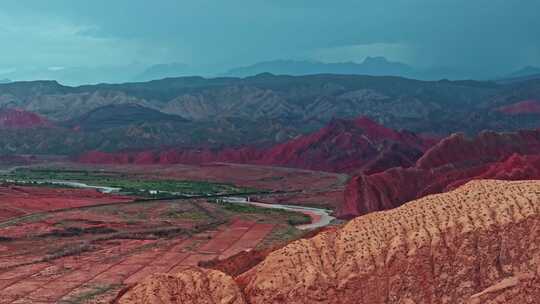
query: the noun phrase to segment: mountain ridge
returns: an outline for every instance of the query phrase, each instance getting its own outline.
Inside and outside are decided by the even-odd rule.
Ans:
[[[439,193],[451,190],[474,179],[493,178],[512,180],[523,179],[540,179],[540,129],[510,133],[483,132],[472,138],[467,138],[462,134],[455,134],[444,139],[430,148],[417,160],[416,164],[408,168],[397,167],[373,174],[359,174],[352,177],[349,182],[345,191],[345,202],[338,211],[338,217],[347,218],[378,211],[394,208],[408,201],[432,194]]]
[[[422,154],[428,148],[435,144],[434,140],[423,138],[411,132],[403,131],[399,132],[386,128],[364,116],[351,120],[335,119],[326,126],[315,132],[301,136],[265,149],[252,146],[247,146],[239,148],[207,149],[172,149],[154,150],[126,153],[106,153],[98,151],[90,151],[79,156],[78,160],[85,163],[124,163],[147,164],[157,163],[164,164],[200,164],[212,162],[223,162],[244,163],[290,167],[336,172],[378,172],[393,166],[410,167]]]

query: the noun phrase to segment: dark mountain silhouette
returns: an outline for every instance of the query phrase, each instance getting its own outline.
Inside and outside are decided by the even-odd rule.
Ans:
[[[389,61],[383,57],[368,57],[361,63],[350,62],[332,63],[326,63],[315,61],[306,61],[284,60],[267,61],[244,67],[237,68],[229,70],[225,75],[229,76],[244,77],[251,76],[263,73],[270,73],[278,75],[299,75],[322,74],[368,75],[379,76],[395,76],[412,77],[414,74],[414,68],[402,63]]]
[[[158,64],[150,66],[141,73],[136,76],[131,80],[135,81],[147,81],[167,78],[185,76],[197,74],[189,65],[181,63],[167,63],[165,64]]]

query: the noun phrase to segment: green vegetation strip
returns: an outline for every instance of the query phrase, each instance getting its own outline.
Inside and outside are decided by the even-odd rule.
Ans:
[[[231,184],[225,183],[217,183],[198,181],[159,179],[149,179],[141,178],[135,174],[128,174],[115,172],[53,169],[35,169],[21,168],[6,174],[0,175],[0,179],[17,181],[15,183],[38,185],[50,187],[56,187],[60,186],[49,181],[62,181],[83,183],[88,185],[102,187],[120,188],[122,193],[150,197],[165,197],[173,195],[199,195],[234,194],[254,191],[254,189],[237,187]]]
[[[263,208],[250,205],[242,204],[226,203],[222,206],[225,210],[236,213],[261,214],[273,216],[277,218],[286,218],[288,223],[292,226],[302,225],[311,223],[311,219],[309,216],[299,212],[294,212],[286,210],[279,209],[275,209]]]

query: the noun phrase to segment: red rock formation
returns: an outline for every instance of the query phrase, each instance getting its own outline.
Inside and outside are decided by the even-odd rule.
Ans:
[[[497,161],[514,153],[525,154],[532,154],[540,152],[540,130],[527,130],[524,131],[501,133],[486,131],[479,133],[475,138],[467,138],[462,134],[454,134],[442,140],[434,146],[429,149],[417,162],[417,167],[425,169],[434,168],[449,164],[459,164],[468,165],[474,163],[484,163],[493,161]]]
[[[213,271],[211,281],[207,270],[191,269],[175,275],[158,275],[139,283],[119,299],[118,303],[242,303],[256,304],[271,303],[306,304],[311,303],[337,304],[356,303],[382,304],[387,303],[413,304],[417,303],[522,304],[537,304],[540,296],[540,181],[512,182],[489,180],[471,182],[454,191],[425,197],[392,210],[370,214],[356,218],[340,229],[326,231],[310,239],[298,240],[269,254],[261,263],[235,278],[236,286],[229,276]]]
[[[265,154],[260,163],[271,165],[278,165],[311,169],[316,170],[342,172],[374,172],[395,166],[411,166],[422,153],[426,149],[434,143],[409,132],[398,132],[384,127],[365,117],[361,117],[355,120],[334,120],[326,127],[316,132],[276,146]]]
[[[473,139],[467,139],[462,135],[456,134],[446,138],[430,149],[419,159],[414,167],[408,168],[395,168],[372,175],[363,174],[355,176],[350,180],[345,192],[345,203],[338,209],[338,217],[349,218],[371,212],[393,208],[406,202],[426,195],[448,191],[466,183],[471,180],[490,178],[507,180],[528,179],[540,179],[540,130],[508,133],[483,132]]]
[[[178,303],[203,304],[210,304],[214,303],[227,304],[242,304],[246,303],[240,290],[232,278],[218,271],[195,268],[190,268],[175,275],[165,274],[156,274],[146,279],[123,294],[120,299],[115,302],[119,304],[132,304],[136,303],[153,304],[174,304]]]
[[[497,108],[496,111],[511,115],[526,114],[540,114],[540,101],[536,100],[525,100],[513,104]]]
[[[486,179],[521,180],[531,178],[540,178],[540,155],[531,155],[523,156],[518,154],[514,154],[504,161],[492,164],[479,178]]]
[[[268,255],[274,251],[285,247],[288,243],[282,243],[268,248],[256,249],[241,252],[225,259],[216,259],[208,261],[199,262],[199,266],[220,271],[230,276],[236,277],[254,267],[264,260]],[[311,238],[321,233],[337,229],[337,226],[328,226],[310,231],[302,235],[301,239],[306,239]]]
[[[2,109],[0,112],[0,128],[21,129],[33,128],[40,127],[51,127],[54,125],[49,120],[34,113],[22,110],[16,109]]]
[[[540,296],[540,224],[540,182],[500,182],[491,180],[472,182],[455,191],[433,196],[429,196],[393,210],[359,217],[335,233],[329,232],[308,240],[298,241],[269,255],[266,260],[237,279],[250,303],[425,303],[536,303]]]
[[[131,153],[116,153],[107,156],[103,153],[99,154],[93,152],[82,155],[79,160],[83,162],[96,163],[132,162],[138,164],[149,164],[153,163],[168,164],[180,163],[187,164],[200,164],[212,162],[246,163],[264,165],[292,167],[315,170],[338,172],[365,172],[369,173],[378,172],[396,166],[408,167],[413,165],[426,149],[434,144],[433,140],[425,139],[409,132],[398,132],[384,127],[364,117],[353,120],[334,120],[326,127],[318,131],[275,146],[265,151],[250,147],[246,147],[235,149],[228,148],[216,150],[206,149],[174,149],[154,152],[150,151]]]

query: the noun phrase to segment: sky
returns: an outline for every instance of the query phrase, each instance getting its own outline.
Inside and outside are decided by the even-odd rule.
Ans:
[[[34,67],[53,69],[69,67],[95,67],[178,62],[220,70],[268,60],[287,59],[317,60],[326,62],[361,61],[367,56],[382,56],[418,67],[451,67],[487,74],[507,73],[527,65],[540,66],[540,0],[270,0],[94,0],[90,1],[56,0],[3,0],[0,9],[0,74],[15,69]]]

